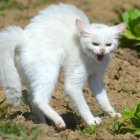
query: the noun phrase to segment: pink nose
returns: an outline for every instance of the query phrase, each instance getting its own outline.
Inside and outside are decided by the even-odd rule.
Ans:
[[[101,48],[103,49],[100,49],[100,53],[103,54],[105,53],[105,49]]]

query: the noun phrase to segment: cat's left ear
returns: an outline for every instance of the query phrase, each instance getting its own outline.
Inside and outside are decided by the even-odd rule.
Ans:
[[[82,20],[76,19],[76,25],[80,32],[80,35],[84,37],[90,36],[91,35],[88,31],[87,27],[85,26],[84,22],[80,21]]]
[[[122,35],[125,30],[127,26],[127,24],[125,23],[121,23],[117,25],[114,26],[110,28],[114,29],[113,30],[114,34],[118,36]]]

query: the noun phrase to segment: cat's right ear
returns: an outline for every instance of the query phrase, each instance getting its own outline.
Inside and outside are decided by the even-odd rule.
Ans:
[[[119,36],[123,34],[123,33],[127,27],[127,24],[125,23],[121,23],[117,25],[114,26],[110,28],[114,29],[113,30],[115,35]]]
[[[85,25],[81,20],[77,19],[76,20],[76,25],[80,32],[80,35],[84,37],[90,36],[90,34],[85,27]]]

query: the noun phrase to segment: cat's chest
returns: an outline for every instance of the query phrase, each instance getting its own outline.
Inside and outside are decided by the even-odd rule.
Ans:
[[[86,69],[89,76],[91,73],[97,73],[100,67],[98,64],[91,62],[89,62],[85,64]]]
[[[108,64],[106,61],[100,62],[102,63],[98,63],[95,61],[91,62],[87,62],[86,61],[85,66],[87,73],[88,76],[92,74],[93,75],[99,74],[100,73],[104,73],[104,71],[105,71]]]

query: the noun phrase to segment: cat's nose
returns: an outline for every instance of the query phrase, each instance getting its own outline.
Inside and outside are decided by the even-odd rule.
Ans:
[[[103,47],[101,50],[100,48],[100,53],[103,54],[105,53],[105,49]]]

